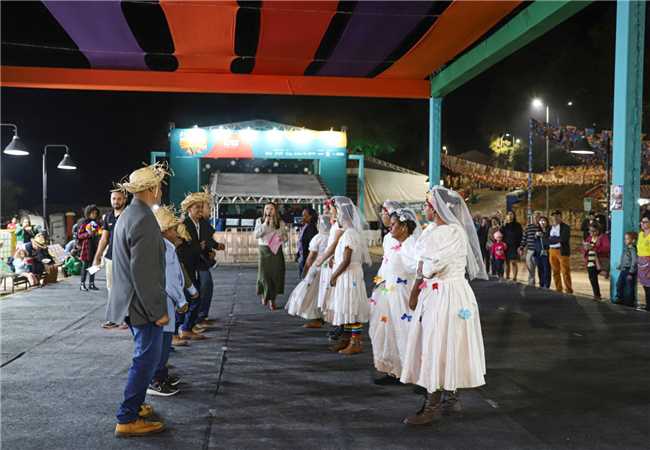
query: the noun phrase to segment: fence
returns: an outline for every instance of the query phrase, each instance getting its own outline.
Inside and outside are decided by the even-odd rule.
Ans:
[[[217,232],[215,236],[218,242],[225,244],[226,251],[217,253],[218,261],[222,263],[252,263],[257,261],[258,253],[258,244],[253,232],[248,230],[244,231],[233,228],[223,232]],[[295,261],[299,232],[293,228],[290,231],[288,241],[284,244],[283,249],[286,261]],[[381,235],[379,230],[366,230],[366,237],[369,245],[374,246],[381,245]]]

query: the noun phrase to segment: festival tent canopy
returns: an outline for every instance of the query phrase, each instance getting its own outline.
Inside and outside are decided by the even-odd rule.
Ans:
[[[162,0],[158,2],[110,1],[62,1],[47,0],[39,2],[2,2],[2,86],[17,87],[132,91],[243,93],[300,95],[321,95],[414,98],[429,98],[431,92],[428,77],[476,46],[500,25],[526,6],[522,1],[403,1],[396,2],[280,1],[249,2],[223,1]]]
[[[364,213],[367,220],[376,220],[379,208],[386,199],[397,201],[404,203],[422,203],[428,188],[428,180],[426,175],[413,173],[404,173],[393,171],[373,169],[365,169]]]
[[[212,178],[210,189],[217,204],[261,204],[271,201],[282,203],[320,204],[324,202],[329,196],[323,185],[317,176],[313,175],[299,174],[215,173]]]

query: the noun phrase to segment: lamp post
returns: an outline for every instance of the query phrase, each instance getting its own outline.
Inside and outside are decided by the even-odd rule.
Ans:
[[[535,98],[532,102],[532,106],[537,109],[541,108],[545,106],[545,121],[547,125],[550,120],[550,112],[549,105],[544,105],[543,101],[539,98]],[[546,165],[545,169],[547,173],[550,168],[549,159],[550,161],[549,142],[549,138],[547,133],[545,137],[546,161]],[[549,196],[549,188],[547,184],[546,189],[545,207],[547,216],[549,215],[550,210],[549,205],[550,201]]]
[[[5,126],[13,128],[14,134],[11,141],[5,148],[3,152],[5,154],[16,156],[25,156],[29,155],[29,152],[20,139],[18,135],[18,130],[16,125],[12,123],[1,123],[0,126]],[[0,225],[1,227],[2,213],[2,202],[3,198],[2,181],[2,154],[0,154]]]
[[[49,229],[47,217],[47,169],[46,158],[48,149],[53,148],[65,148],[65,153],[63,158],[56,167],[63,170],[76,170],[76,165],[71,158],[69,152],[69,146],[62,144],[48,144],[44,146],[42,160],[42,183],[43,193],[42,197],[43,207],[43,221],[45,230],[49,232]]]

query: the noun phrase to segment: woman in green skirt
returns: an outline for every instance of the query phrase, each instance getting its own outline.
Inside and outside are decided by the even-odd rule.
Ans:
[[[285,262],[282,245],[288,240],[288,229],[280,217],[277,205],[272,202],[265,204],[263,217],[256,220],[255,231],[255,236],[258,240],[259,249],[257,287],[257,294],[261,296],[262,304],[268,306],[271,311],[276,309],[275,298],[284,293],[285,275]]]

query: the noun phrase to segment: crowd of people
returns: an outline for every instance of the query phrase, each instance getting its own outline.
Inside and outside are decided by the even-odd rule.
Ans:
[[[556,291],[573,294],[571,262],[571,227],[562,221],[562,211],[554,210],[550,220],[539,211],[535,211],[525,229],[518,223],[514,212],[508,212],[503,219],[499,212],[491,217],[474,216],[474,223],[478,236],[485,265],[494,277],[500,280],[517,281],[518,263],[523,257],[528,274],[527,285],[549,289],[553,280]],[[620,273],[616,283],[614,302],[641,309],[636,294],[637,279],[644,288],[647,300],[650,286],[650,259],[649,237],[650,214],[643,214],[639,231],[626,231],[622,257],[617,267]],[[610,266],[610,254],[609,225],[605,215],[589,212],[581,224],[583,241],[580,250],[595,299],[602,299],[599,277],[609,278]],[[650,309],[647,301],[645,309]]]

